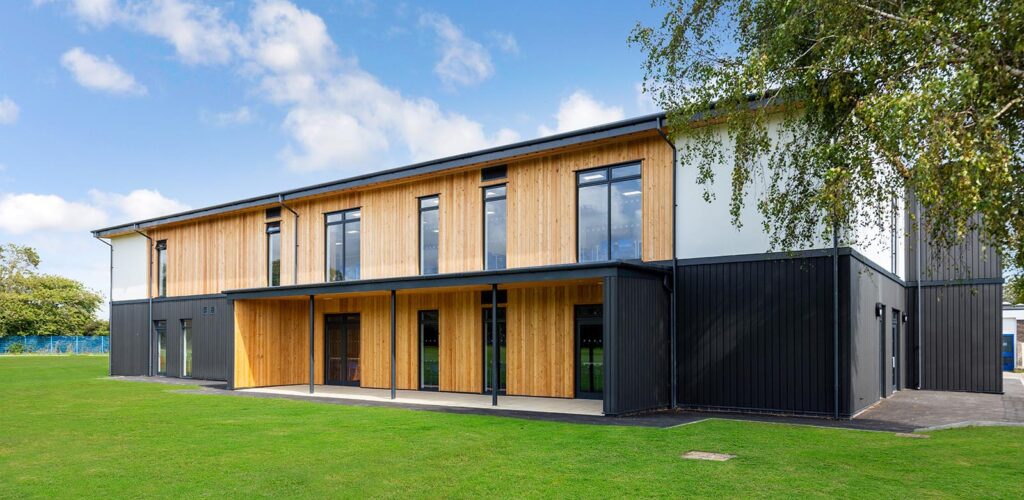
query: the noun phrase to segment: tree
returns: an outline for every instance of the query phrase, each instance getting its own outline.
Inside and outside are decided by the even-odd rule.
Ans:
[[[667,113],[671,135],[690,138],[679,156],[697,165],[707,199],[714,176],[710,165],[722,159],[726,142],[709,127],[693,127],[692,120],[719,123],[734,146],[730,208],[736,225],[754,179],[762,179],[768,187],[756,202],[776,246],[788,249],[812,244],[836,229],[846,243],[855,243],[857,227],[872,226],[891,231],[899,200],[913,192],[926,215],[921,227],[937,247],[949,249],[975,230],[985,244],[994,246],[1014,268],[1024,269],[1024,138],[1024,3],[1020,0],[800,0],[655,0],[668,11],[658,27],[636,26],[629,39],[646,53],[644,88]],[[769,130],[771,120],[778,124],[778,135]]]
[[[105,322],[98,322],[95,315],[103,300],[101,295],[88,289],[80,282],[64,277],[36,273],[40,261],[38,255],[32,248],[9,244],[0,247],[0,337],[11,335],[55,335],[102,334],[110,328]]]
[[[1003,293],[1003,300],[1012,304],[1020,304],[1024,303],[1024,278],[1017,276],[1008,280],[1004,286]]]

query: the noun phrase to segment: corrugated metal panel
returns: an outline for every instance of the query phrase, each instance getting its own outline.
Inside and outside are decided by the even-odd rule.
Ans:
[[[146,375],[148,371],[147,351],[149,347],[148,328],[148,303],[135,302],[123,304],[114,303],[111,308],[111,359],[110,363],[111,375]]]
[[[669,293],[661,280],[623,277],[608,277],[605,282],[605,354],[606,380],[604,404],[604,414],[615,415],[669,407],[670,403],[669,356]]]
[[[167,375],[173,377],[183,376],[182,319],[192,319],[193,353],[193,378],[216,380],[226,380],[229,374],[231,358],[230,343],[233,330],[233,316],[230,303],[225,297],[204,297],[161,299],[153,302],[153,321],[167,320]],[[146,375],[149,367],[147,356],[149,327],[148,304],[145,300],[127,303],[114,303],[112,309],[113,324],[111,341],[112,355],[112,370],[114,375]],[[154,342],[153,360],[156,356],[156,347]]]
[[[832,259],[828,257],[801,257],[786,259],[687,265],[680,266],[678,276],[679,377],[679,400],[682,406],[726,409],[741,409],[830,415],[833,411],[834,362],[833,357]]]
[[[959,285],[922,288],[922,316],[921,345],[922,371],[921,389],[940,390],[1001,393],[1003,389],[1000,355],[1001,345],[1000,341],[1002,285]],[[911,287],[908,292],[912,303],[916,296],[917,290]],[[916,329],[916,316],[912,315],[911,327]]]
[[[942,250],[929,243],[926,232],[921,230],[921,281],[937,281],[994,278],[1002,278],[1002,262],[994,248],[983,245],[977,231],[968,234],[960,245],[947,250]],[[914,210],[908,210],[906,221],[908,233],[905,255],[906,259],[907,281],[918,281],[916,248],[918,235],[911,218]],[[915,202],[911,195],[909,206],[913,207]]]

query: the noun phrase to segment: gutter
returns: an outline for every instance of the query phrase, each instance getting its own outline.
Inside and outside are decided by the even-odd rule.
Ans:
[[[278,194],[278,202],[280,206],[286,209],[293,214],[294,218],[293,219],[294,223],[293,232],[294,245],[293,256],[293,284],[298,284],[298,267],[297,263],[299,246],[298,237],[299,230],[298,225],[299,214],[289,206],[284,203],[284,194]]]
[[[678,210],[677,199],[677,182],[676,178],[677,172],[678,153],[675,145],[664,132],[664,117],[659,122],[658,133],[669,145],[672,150],[672,212],[671,219],[672,229],[671,233],[672,241],[671,277],[670,314],[670,408],[675,409],[678,405],[678,359],[677,347],[678,343],[677,318],[677,229],[676,219]]]
[[[152,363],[154,354],[153,349],[153,337],[154,333],[153,326],[153,303],[152,288],[153,258],[152,253],[154,240],[146,234],[138,230],[138,224],[134,224],[134,232],[146,238],[150,242],[147,246],[148,256],[147,281],[148,313],[148,361],[147,376],[153,376],[153,368]]]

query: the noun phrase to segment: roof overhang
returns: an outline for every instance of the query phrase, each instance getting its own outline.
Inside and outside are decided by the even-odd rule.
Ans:
[[[480,271],[431,275],[283,286],[228,290],[223,292],[229,300],[283,298],[354,293],[377,292],[432,288],[461,287],[485,285],[504,285],[534,283],[540,284],[557,282],[614,277],[625,277],[651,279],[663,279],[670,271],[670,267],[619,261],[608,262],[530,267],[491,271]]]
[[[264,206],[274,205],[291,200],[346,190],[479,164],[492,164],[518,157],[552,151],[592,142],[661,130],[665,117],[665,113],[657,113],[579,130],[419,163],[335,181],[266,195],[111,227],[95,230],[91,233],[97,237],[110,237],[148,228],[163,225]]]

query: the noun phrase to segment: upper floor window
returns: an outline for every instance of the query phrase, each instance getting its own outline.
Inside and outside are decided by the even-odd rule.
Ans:
[[[267,260],[268,286],[279,286],[281,274],[281,245],[280,222],[274,222],[266,224],[267,246]]]
[[[577,222],[578,226],[578,262],[586,262],[613,260],[633,260],[641,258],[642,225],[642,198],[641,167],[639,163],[577,172],[578,202]]]
[[[166,240],[160,240],[156,242],[157,262],[157,295],[161,297],[165,297],[167,293],[167,244]]]
[[[326,226],[326,281],[358,280],[360,276],[360,259],[361,209],[353,209],[345,211],[326,214],[325,222]]]
[[[420,226],[419,231],[420,249],[420,274],[437,274],[439,270],[438,262],[439,258],[439,196],[435,195],[419,199],[419,218]]]
[[[507,226],[506,221],[506,203],[507,185],[496,185],[483,188],[484,196],[484,238],[485,270],[506,269]]]

